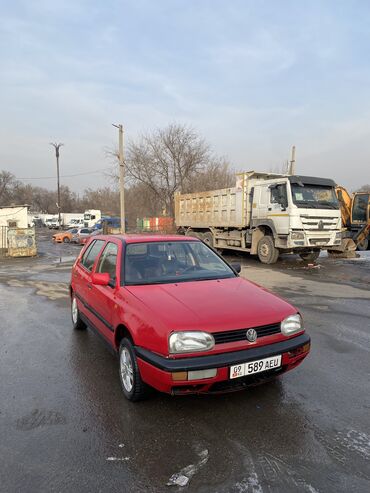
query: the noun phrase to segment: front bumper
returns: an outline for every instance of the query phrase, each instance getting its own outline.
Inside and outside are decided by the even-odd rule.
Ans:
[[[255,385],[293,368],[299,364],[309,354],[310,337],[305,333],[289,339],[268,345],[248,349],[212,355],[170,359],[151,352],[141,347],[136,346],[135,350],[142,379],[149,385],[160,391],[172,394],[184,394],[201,393],[224,392],[236,390],[251,385]],[[235,379],[229,379],[229,372],[230,366],[275,356],[282,354],[282,363],[280,368],[273,370]],[[204,370],[217,368],[217,373],[215,377],[196,380],[174,381],[172,374],[178,372]]]

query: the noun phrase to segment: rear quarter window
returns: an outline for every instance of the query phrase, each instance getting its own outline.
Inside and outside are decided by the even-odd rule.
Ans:
[[[81,259],[80,264],[84,266],[87,270],[91,271],[94,264],[95,260],[102,248],[105,242],[104,240],[96,240],[92,242],[83,255]]]

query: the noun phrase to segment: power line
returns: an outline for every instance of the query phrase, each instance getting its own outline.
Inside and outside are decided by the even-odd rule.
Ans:
[[[103,172],[112,169],[109,167],[110,168],[105,168],[98,170],[87,172],[74,174],[68,175],[61,175],[61,178],[67,178],[79,176],[90,175],[88,174],[105,173]],[[44,176],[42,177],[17,177],[18,180],[36,180],[51,179],[55,179],[55,176]]]

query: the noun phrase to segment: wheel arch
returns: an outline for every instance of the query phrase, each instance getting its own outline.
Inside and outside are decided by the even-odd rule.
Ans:
[[[252,234],[251,254],[257,254],[258,243],[262,237],[266,236],[270,236],[274,237],[274,229],[273,225],[262,223],[261,222],[254,230]]]
[[[115,348],[118,352],[120,346],[121,340],[126,337],[127,338],[134,344],[134,340],[132,335],[129,329],[124,324],[120,323],[116,328],[114,332],[114,342]]]

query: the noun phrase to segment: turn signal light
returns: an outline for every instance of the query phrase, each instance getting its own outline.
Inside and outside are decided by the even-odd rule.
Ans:
[[[295,357],[301,354],[307,353],[310,349],[310,343],[306,343],[306,344],[295,349],[289,352],[289,356],[291,357]]]
[[[187,371],[177,372],[173,372],[172,375],[172,380],[177,381],[187,381],[211,378],[215,377],[217,374],[217,370],[215,367],[214,369],[200,370],[196,371],[192,371],[186,372]]]

